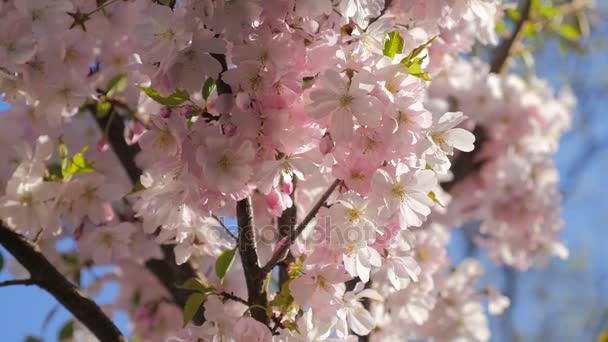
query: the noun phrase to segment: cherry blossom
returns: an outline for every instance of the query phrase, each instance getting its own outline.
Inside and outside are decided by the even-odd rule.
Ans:
[[[567,90],[556,95],[545,81],[508,72],[498,73],[494,64],[470,56],[473,48],[500,42],[495,29],[505,7],[498,0],[392,0],[170,1],[0,0],[0,96],[12,106],[0,116],[0,226],[31,241],[70,284],[80,284],[74,277],[100,266],[108,272],[81,289],[92,296],[108,282],[118,283],[118,298],[98,312],[127,312],[130,333],[143,341],[356,341],[360,335],[372,341],[424,339],[443,341],[489,341],[487,312],[500,315],[511,302],[483,279],[482,265],[471,259],[456,265],[447,252],[453,228],[478,221],[473,241],[487,250],[492,261],[522,270],[545,265],[553,256],[566,257],[569,252],[558,236],[563,227],[557,170],[551,158],[569,124],[575,100]],[[95,328],[75,324],[73,339],[94,339]],[[21,276],[27,271],[11,259],[13,274]],[[64,252],[56,246],[65,241],[72,243]],[[475,163],[463,174],[462,161]]]

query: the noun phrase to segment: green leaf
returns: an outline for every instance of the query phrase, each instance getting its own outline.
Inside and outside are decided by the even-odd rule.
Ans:
[[[48,164],[45,174],[43,178],[44,181],[57,181],[62,179],[63,178],[61,165],[58,163],[53,163],[49,165]]]
[[[98,101],[96,104],[96,114],[98,118],[102,118],[109,114],[112,105],[110,102],[106,101]]]
[[[64,142],[62,137],[59,137],[58,149],[61,162],[61,169],[63,174],[63,170],[67,168],[68,160],[68,156],[69,152],[67,147]]]
[[[236,249],[237,248],[225,251],[217,258],[215,265],[215,270],[216,274],[222,283],[225,276],[234,262],[236,254]]]
[[[579,39],[580,38],[580,34],[578,30],[574,27],[570,25],[566,24],[562,24],[560,25],[559,25],[557,30],[560,35],[561,36],[565,39],[571,41],[575,41]]]
[[[24,340],[24,342],[41,342],[43,341],[39,338],[32,336],[27,336]]]
[[[438,36],[433,36],[430,40],[416,48],[411,51],[406,57],[402,59],[400,63],[405,64],[403,65],[409,66],[418,60],[422,61],[418,58],[417,58],[419,54],[426,49],[437,37]]]
[[[118,75],[111,79],[108,83],[107,91],[106,95],[111,97],[118,93],[124,92],[128,84],[128,74],[129,73],[125,72]]]
[[[519,10],[515,9],[506,9],[505,12],[506,16],[514,22],[518,22],[521,16]]]
[[[202,304],[206,297],[206,295],[199,293],[192,293],[188,298],[185,304],[183,312],[183,325],[184,327],[189,323],[196,313],[199,308]]]
[[[214,289],[213,287],[201,281],[200,279],[196,278],[190,278],[183,283],[175,286],[180,289],[192,290],[197,291],[204,294],[213,291]]]
[[[431,78],[427,72],[423,71],[422,67],[422,63],[426,57],[426,56],[419,58],[415,58],[405,64],[406,70],[409,74],[416,77],[421,78],[427,81],[431,81]]]
[[[84,153],[88,150],[89,146],[85,145],[78,153],[74,154],[62,171],[63,177],[68,179],[75,174],[79,174],[90,173],[94,171],[93,162],[89,161],[84,157]]]
[[[141,182],[141,181],[138,180],[133,187],[130,193],[132,194],[135,193],[145,190],[145,188]]]
[[[191,99],[190,98],[188,92],[182,90],[178,90],[166,97],[164,97],[156,90],[150,87],[139,87],[143,92],[155,101],[166,106],[177,106]]]
[[[497,21],[495,27],[496,32],[497,32],[502,35],[505,35],[509,33],[509,31],[508,31],[504,21]]]
[[[397,54],[402,53],[404,45],[404,41],[400,35],[396,30],[392,32],[388,33],[388,38],[384,44],[383,54],[388,57],[392,59]]]
[[[559,9],[552,5],[547,6],[541,7],[539,11],[538,11],[541,16],[544,17],[548,19],[550,19],[554,17],[559,14]]]
[[[281,289],[269,304],[270,306],[278,308],[283,313],[290,311],[293,307],[298,305],[294,301],[294,299],[290,292],[289,284],[290,280],[282,285]]]
[[[58,337],[58,341],[62,342],[72,340],[74,332],[74,321],[72,320],[68,320],[62,327],[59,332]]]
[[[427,195],[432,201],[438,205],[443,208],[445,208],[445,207],[437,198],[435,193],[433,192],[429,192]]]
[[[206,101],[215,90],[216,88],[216,84],[214,79],[212,78],[208,78],[205,82],[202,87],[202,96],[205,101]]]

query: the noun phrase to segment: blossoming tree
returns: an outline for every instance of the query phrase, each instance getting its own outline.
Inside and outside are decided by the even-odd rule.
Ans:
[[[556,96],[546,83],[534,77],[508,73],[512,54],[531,62],[526,39],[555,34],[566,44],[576,44],[584,30],[586,3],[525,0],[518,5],[489,0],[10,0],[0,2],[0,92],[11,107],[0,115],[0,243],[14,258],[7,262],[15,278],[0,285],[37,285],[51,294],[76,317],[63,330],[63,338],[76,340],[127,341],[110,318],[115,311],[128,312],[133,335],[143,341],[402,341],[412,337],[444,341],[487,341],[490,336],[483,302],[487,299],[489,314],[500,314],[510,302],[489,284],[481,284],[482,266],[473,259],[454,265],[445,252],[453,229],[471,221],[479,223],[473,238],[498,263],[522,270],[542,265],[552,256],[565,257],[569,254],[557,235],[562,227],[556,169],[551,160],[561,134],[567,129],[574,100],[566,91]],[[118,282],[120,294],[112,304],[100,306],[90,299],[104,284]],[[109,264],[113,270],[85,285],[81,280],[82,272]],[[73,241],[70,248],[57,248],[58,242]],[[490,52],[474,58],[472,49]]]

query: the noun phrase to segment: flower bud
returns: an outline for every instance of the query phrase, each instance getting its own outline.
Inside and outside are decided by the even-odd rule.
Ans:
[[[109,146],[105,137],[103,137],[99,139],[96,145],[96,148],[98,152],[104,152],[108,150],[109,148]]]
[[[180,108],[180,115],[187,117],[191,116],[194,111],[194,108],[190,105],[185,105]]]
[[[161,117],[165,118],[165,119],[170,117],[171,113],[171,109],[168,107],[163,107],[160,113]]]
[[[282,191],[288,195],[292,195],[291,194],[293,191],[293,183],[291,182],[286,182],[282,184]]]
[[[331,153],[334,149],[335,148],[335,144],[329,133],[325,133],[325,134],[321,139],[319,146],[320,150],[320,152],[324,155]]]

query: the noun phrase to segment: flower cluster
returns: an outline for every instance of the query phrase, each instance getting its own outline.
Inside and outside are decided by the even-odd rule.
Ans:
[[[559,138],[570,126],[570,114],[575,102],[571,94],[566,90],[557,97],[544,81],[534,78],[525,80],[515,75],[488,74],[488,67],[477,61],[470,62],[460,61],[454,66],[453,73],[437,77],[430,88],[430,96],[438,107],[451,105],[471,114],[471,118],[484,133],[485,141],[482,148],[476,153],[476,162],[482,163],[480,172],[460,182],[452,192],[454,204],[449,214],[464,220],[482,220],[478,242],[482,246],[486,247],[495,260],[520,269],[544,264],[552,256],[567,257],[568,252],[557,236],[563,227],[560,210],[561,196],[557,188],[558,172],[550,156],[558,147]],[[439,99],[450,99],[443,102]]]
[[[18,0],[0,2],[0,92],[12,107],[0,116],[0,153],[6,162],[0,165],[0,220],[14,230],[51,246],[61,238],[75,239],[75,258],[53,260],[77,269],[101,265],[116,265],[116,275],[98,280],[119,282],[121,294],[110,310],[128,311],[136,334],[146,341],[271,341],[349,340],[369,333],[373,339],[436,338],[440,340],[489,340],[489,333],[482,300],[489,297],[491,313],[500,313],[509,302],[494,290],[477,288],[483,269],[471,259],[452,269],[446,251],[451,225],[482,218],[480,242],[499,260],[522,269],[548,255],[565,254],[556,236],[560,226],[555,170],[549,159],[566,124],[571,103],[567,97],[556,100],[544,82],[489,74],[486,65],[458,60],[458,53],[470,51],[474,43],[496,44],[495,24],[502,10],[499,0],[251,0],[247,1],[199,0],[168,1]],[[204,307],[204,323],[183,326],[169,292],[147,269],[169,247],[176,264],[193,266],[200,277],[180,286],[198,292],[191,299]],[[457,155],[475,150],[472,123],[484,129],[486,138],[478,155],[483,169],[459,184],[450,195],[441,188]],[[261,306],[248,297],[252,248],[260,271],[274,268],[263,287],[265,321],[251,314]],[[232,228],[235,206],[251,203],[253,239]],[[142,150],[126,166],[124,152],[117,148]],[[184,313],[187,323],[194,314],[187,304]]]

